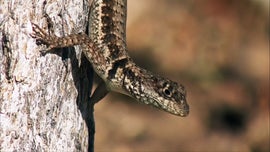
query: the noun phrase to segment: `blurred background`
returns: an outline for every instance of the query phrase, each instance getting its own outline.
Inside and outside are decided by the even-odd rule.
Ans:
[[[187,99],[190,106],[190,115],[184,118],[175,116],[145,105],[138,103],[133,99],[122,95],[111,93],[95,106],[96,133],[95,148],[97,152],[101,151],[134,152],[144,151],[151,152],[201,151],[230,152],[269,152],[269,0],[136,0],[128,0],[127,44],[130,54],[140,66],[185,85],[188,94]]]

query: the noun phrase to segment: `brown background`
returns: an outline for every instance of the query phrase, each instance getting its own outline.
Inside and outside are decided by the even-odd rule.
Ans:
[[[122,152],[151,151],[214,151],[218,152],[241,151],[269,151],[269,0],[199,0],[195,1],[185,0],[128,0],[128,14],[127,37],[129,51],[131,55],[139,65],[149,70],[184,84],[188,92],[188,102],[190,106],[190,115],[184,118],[178,117],[139,103],[128,97],[112,93],[95,106],[96,130],[96,142],[95,147],[96,151],[118,151]]]

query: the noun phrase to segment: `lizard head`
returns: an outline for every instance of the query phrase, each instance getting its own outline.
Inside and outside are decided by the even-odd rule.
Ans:
[[[129,95],[138,100],[146,104],[151,105],[157,108],[175,115],[181,116],[183,117],[188,115],[189,113],[189,106],[186,101],[186,92],[185,87],[175,82],[157,75],[154,75],[147,71],[142,69],[138,69],[140,70],[129,70],[124,79],[125,88]],[[136,74],[139,73],[141,74]]]

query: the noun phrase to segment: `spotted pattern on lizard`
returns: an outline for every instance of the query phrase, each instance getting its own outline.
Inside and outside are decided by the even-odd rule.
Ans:
[[[138,101],[148,105],[151,105],[157,108],[175,115],[182,116],[187,116],[189,113],[189,107],[186,100],[186,91],[183,85],[177,83],[161,76],[152,73],[136,65],[128,53],[126,43],[126,24],[127,4],[127,0],[94,0],[90,8],[89,29],[89,35],[83,34],[73,34],[63,37],[59,37],[53,34],[49,34],[43,30],[36,24],[32,23],[33,30],[32,37],[34,38],[39,42],[48,46],[48,50],[52,49],[77,45],[81,46],[83,52],[92,65],[95,71],[102,79],[103,83],[99,85],[90,98],[96,102],[100,100],[110,91],[118,92],[132,97]]]

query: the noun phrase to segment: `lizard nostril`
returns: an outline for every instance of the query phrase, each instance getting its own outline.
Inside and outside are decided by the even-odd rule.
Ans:
[[[189,111],[189,105],[185,102],[187,101],[181,100],[181,106],[180,107],[182,110]]]

